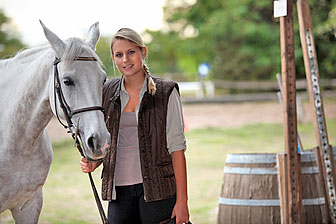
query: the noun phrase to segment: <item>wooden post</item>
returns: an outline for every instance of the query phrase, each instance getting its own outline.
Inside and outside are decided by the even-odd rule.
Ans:
[[[287,187],[288,203],[288,209],[289,223],[302,223],[302,194],[301,171],[301,165],[297,149],[297,127],[296,104],[296,85],[294,53],[294,38],[293,15],[293,0],[287,0],[287,16],[280,17],[280,33],[281,51],[282,85],[283,89],[284,115],[285,146],[287,156],[286,163],[286,167],[287,175],[289,179]]]
[[[286,163],[288,159],[286,154],[284,153],[280,153],[278,154],[277,155],[277,159],[278,177],[278,181],[280,205],[281,223],[282,224],[287,224],[289,223],[288,204],[288,192],[287,188],[288,184],[288,177],[287,175],[288,173],[286,169],[287,168]]]
[[[283,94],[282,81],[281,81],[282,79],[280,74],[278,72],[276,75],[276,78],[278,82],[279,90],[281,90],[277,93],[279,101],[281,106],[283,106],[283,100],[282,98]],[[300,151],[304,151],[301,139],[298,130],[297,132],[297,140]]]
[[[320,179],[325,186],[326,192],[326,201],[329,207],[329,212],[332,223],[336,223],[336,202],[335,179],[335,166],[332,148],[329,144],[326,124],[325,120],[323,104],[320,86],[319,74],[316,51],[313,34],[309,4],[307,0],[298,0],[297,4],[300,29],[300,36],[304,58],[304,61],[310,99],[313,110],[314,119],[315,135],[317,140],[319,157],[321,162],[319,166],[321,168],[320,173],[324,177]],[[317,152],[315,157],[318,158]]]

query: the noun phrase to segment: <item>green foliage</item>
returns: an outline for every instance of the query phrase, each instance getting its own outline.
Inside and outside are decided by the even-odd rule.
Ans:
[[[198,64],[202,62],[210,62],[212,70],[212,78],[230,80],[262,80],[275,79],[274,75],[281,71],[280,34],[279,20],[273,18],[273,1],[264,0],[255,1],[251,0],[226,0],[216,1],[198,0],[191,5],[188,0],[180,1],[167,0],[164,15],[167,22],[168,31],[145,31],[151,36],[152,42],[148,43],[149,52],[154,51],[150,64],[157,73],[176,72],[191,74],[196,78]],[[321,77],[326,78],[336,78],[336,29],[336,5],[334,0],[327,1],[311,0],[310,5],[315,40]],[[300,41],[296,5],[294,5],[294,31],[296,68],[297,78],[305,78],[303,59]]]
[[[16,52],[25,47],[25,46],[21,41],[21,40],[16,37],[8,31],[11,26],[10,23],[10,18],[6,16],[2,10],[0,8],[0,58],[10,57],[11,56]]]
[[[221,27],[220,32],[215,33],[217,41],[216,45],[218,61],[214,63],[215,77],[221,79],[244,80],[251,80],[266,79],[277,72],[280,66],[279,33],[278,25],[272,21],[272,11],[266,14],[267,10],[262,9],[262,5],[258,6],[259,1],[243,4],[236,1],[226,1],[225,10],[219,11],[217,17],[222,17],[217,27]],[[237,10],[227,10],[234,7]]]
[[[336,1],[332,0],[333,1],[320,2],[316,1],[315,0],[311,6],[311,11],[313,18],[313,24],[315,41],[319,64],[319,69],[321,77],[326,78],[336,78],[335,66],[336,66],[336,12]]]
[[[110,39],[105,37],[101,37],[96,47],[96,52],[97,54],[100,58],[103,63],[103,68],[109,77],[113,77],[117,74],[117,69],[115,69],[116,71],[114,72],[113,66],[113,62],[111,57],[110,48]]]
[[[152,72],[155,73],[163,73],[167,71],[173,72],[173,73],[178,71],[177,66],[177,58],[175,46],[179,45],[178,44],[178,38],[175,32],[164,33],[160,31],[151,31],[147,30],[146,32],[147,36],[149,34],[151,38],[151,42],[148,46],[148,63]]]

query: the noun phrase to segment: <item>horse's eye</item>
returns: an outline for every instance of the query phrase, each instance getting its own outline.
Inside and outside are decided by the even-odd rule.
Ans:
[[[65,78],[64,77],[63,82],[66,86],[69,86],[74,85],[73,79],[72,81],[70,78]]]
[[[103,83],[104,85],[106,83],[107,79],[105,76]]]

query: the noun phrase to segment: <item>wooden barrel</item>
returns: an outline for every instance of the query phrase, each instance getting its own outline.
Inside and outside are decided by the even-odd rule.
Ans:
[[[276,160],[276,154],[228,154],[226,160],[226,165],[224,169],[224,175],[221,193],[219,200],[218,224],[264,224],[281,223],[280,208],[280,203],[278,189],[278,182]],[[320,183],[319,178],[318,169],[316,165],[315,156],[311,151],[306,151],[301,154],[301,163],[303,194],[303,223],[327,223],[327,216],[324,195],[324,191]]]

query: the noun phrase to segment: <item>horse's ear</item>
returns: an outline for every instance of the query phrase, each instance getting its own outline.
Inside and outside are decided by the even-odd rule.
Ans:
[[[88,32],[87,37],[85,42],[91,47],[91,49],[95,50],[96,49],[96,45],[99,39],[100,35],[99,26],[99,22],[97,22],[91,26]]]
[[[65,51],[66,46],[64,42],[55,34],[51,31],[43,24],[41,20],[40,21],[40,22],[42,26],[46,37],[49,42],[50,43],[52,47],[55,51],[58,58],[61,58]]]

